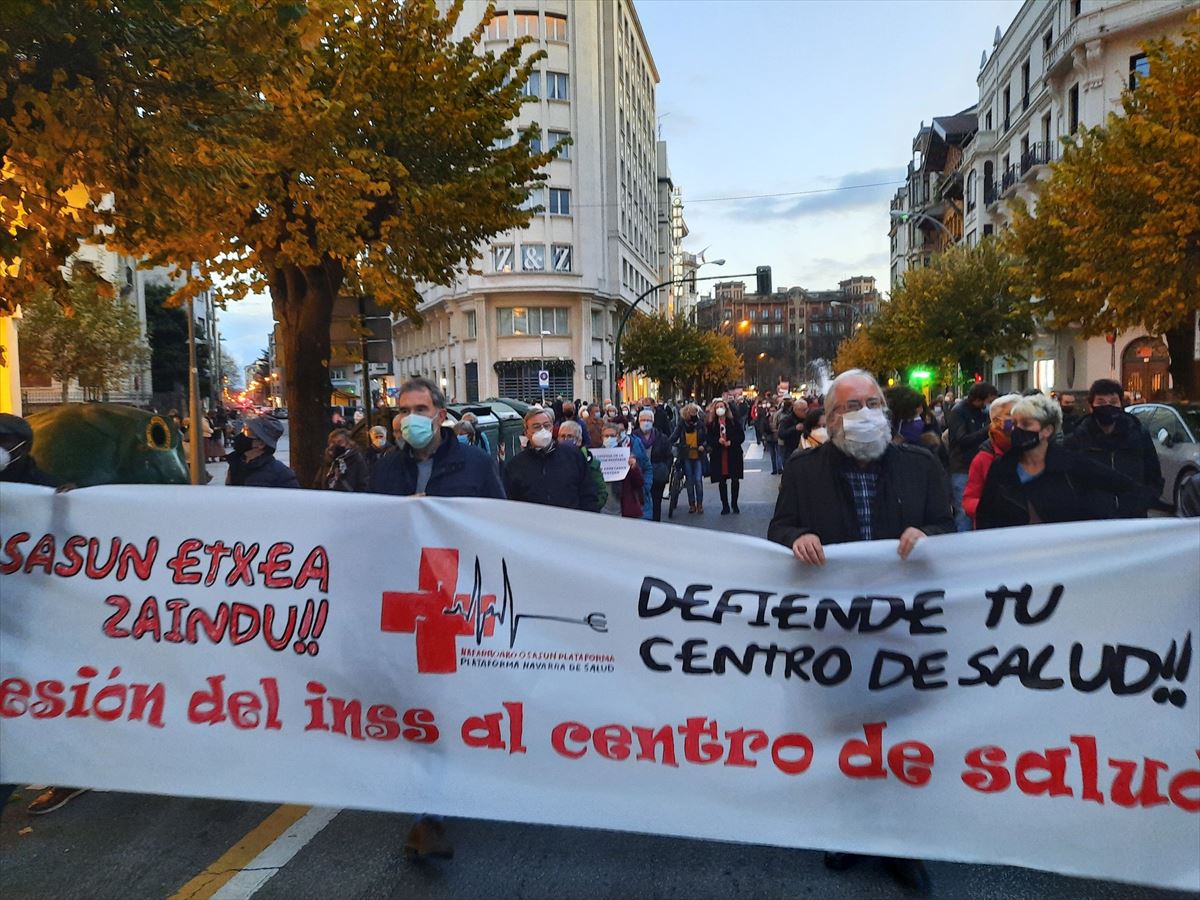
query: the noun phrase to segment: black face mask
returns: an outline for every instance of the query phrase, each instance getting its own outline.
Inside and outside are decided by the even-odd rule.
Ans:
[[[1103,405],[1092,408],[1092,416],[1101,427],[1107,427],[1115,424],[1121,417],[1123,413],[1120,407],[1108,405]]]
[[[1011,449],[1017,453],[1022,453],[1035,447],[1040,441],[1040,430],[1033,431],[1014,427],[1010,434]]]
[[[339,445],[336,445],[330,448],[331,456],[336,459],[342,456],[347,452],[347,448]]]
[[[239,433],[234,437],[233,444],[233,449],[235,453],[244,454],[252,448],[253,444],[254,438],[243,433]]]

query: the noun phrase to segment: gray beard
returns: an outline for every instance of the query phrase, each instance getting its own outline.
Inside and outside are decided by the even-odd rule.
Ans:
[[[848,440],[843,431],[839,430],[830,435],[830,439],[838,449],[857,462],[867,463],[879,460],[884,454],[890,441],[885,437],[881,435],[876,440],[866,443]]]

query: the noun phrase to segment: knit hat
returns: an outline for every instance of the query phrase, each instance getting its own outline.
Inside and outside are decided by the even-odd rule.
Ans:
[[[284,430],[283,425],[273,417],[257,416],[245,419],[244,426],[250,430],[253,435],[273,450],[276,448],[279,439],[282,435]]]

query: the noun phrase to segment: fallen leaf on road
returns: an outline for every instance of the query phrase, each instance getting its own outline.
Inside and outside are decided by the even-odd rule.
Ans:
[[[18,834],[22,836],[30,834],[33,832],[33,828],[28,826],[19,830]]]

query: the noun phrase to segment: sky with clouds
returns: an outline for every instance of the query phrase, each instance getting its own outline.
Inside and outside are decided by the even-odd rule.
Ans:
[[[875,275],[884,291],[888,286],[888,209],[911,154],[911,141],[921,122],[973,106],[981,51],[991,49],[995,27],[1006,28],[1021,6],[1020,0],[635,0],[661,78],[656,101],[673,177],[683,193],[690,251],[709,247],[708,258],[727,258],[726,273],[749,272],[759,265],[772,265],[775,285],[827,290],[851,275]],[[244,365],[264,348],[272,324],[269,300],[252,296],[223,311],[220,326],[229,352]],[[849,190],[813,193],[838,186]]]

